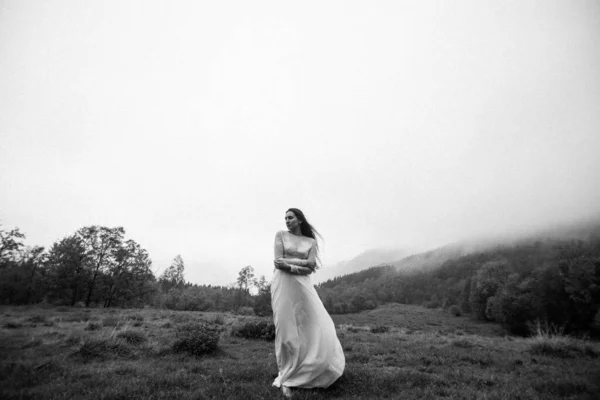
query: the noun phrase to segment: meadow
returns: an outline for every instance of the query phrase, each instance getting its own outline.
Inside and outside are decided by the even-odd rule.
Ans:
[[[279,389],[270,386],[277,372],[273,342],[235,336],[236,328],[258,318],[227,313],[173,311],[150,309],[108,309],[57,307],[2,307],[0,311],[0,398],[8,399],[282,399]],[[475,322],[466,317],[454,317],[441,310],[406,305],[392,304],[366,312],[333,316],[346,357],[345,374],[328,389],[294,391],[295,399],[438,399],[596,399],[600,393],[600,343],[566,336],[554,336],[542,331],[530,338],[507,336],[497,324]],[[179,325],[207,321],[217,326],[220,332],[218,348],[210,353],[199,356],[174,351],[175,331]]]

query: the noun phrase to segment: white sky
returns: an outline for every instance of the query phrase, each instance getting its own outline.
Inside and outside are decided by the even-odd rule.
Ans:
[[[158,269],[164,269],[177,253],[186,261],[186,279],[197,283],[224,284],[234,281],[240,268],[251,264],[259,274],[272,275],[272,241],[288,207],[300,207],[326,238],[323,256],[325,265],[348,259],[369,248],[384,246],[433,247],[468,236],[538,226],[550,221],[585,217],[600,211],[600,5],[598,1],[260,1],[0,1],[0,222],[7,227],[18,226],[28,236],[27,243],[46,246],[86,225],[121,226],[150,253]]]

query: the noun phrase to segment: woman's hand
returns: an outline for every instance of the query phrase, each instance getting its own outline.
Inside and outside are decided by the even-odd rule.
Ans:
[[[284,261],[281,259],[275,259],[274,261],[274,265],[276,269],[283,269],[281,268],[285,267],[289,265]]]

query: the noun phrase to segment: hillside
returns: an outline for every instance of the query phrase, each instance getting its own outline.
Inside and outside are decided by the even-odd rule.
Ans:
[[[451,245],[427,252],[409,256],[385,266],[376,267],[323,282],[316,289],[330,312],[340,314],[372,309],[390,302],[448,308],[455,306],[457,313],[471,313],[474,319],[499,322],[513,333],[526,334],[530,329],[531,323],[540,320],[566,330],[589,332],[600,328],[595,326],[594,318],[600,305],[600,223],[593,221],[582,225],[542,231],[534,236],[524,236],[503,242],[485,241]]]
[[[349,260],[343,261],[331,266],[324,266],[314,277],[315,282],[323,282],[334,278],[340,276],[351,274],[375,266],[389,263],[406,257],[415,251],[405,248],[398,248],[394,249],[386,248],[379,249],[370,249]]]

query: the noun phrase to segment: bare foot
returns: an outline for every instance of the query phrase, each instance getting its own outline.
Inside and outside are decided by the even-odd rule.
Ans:
[[[292,398],[292,390],[288,387],[282,385],[281,388],[282,388],[282,392],[284,396],[284,397],[288,398]]]

